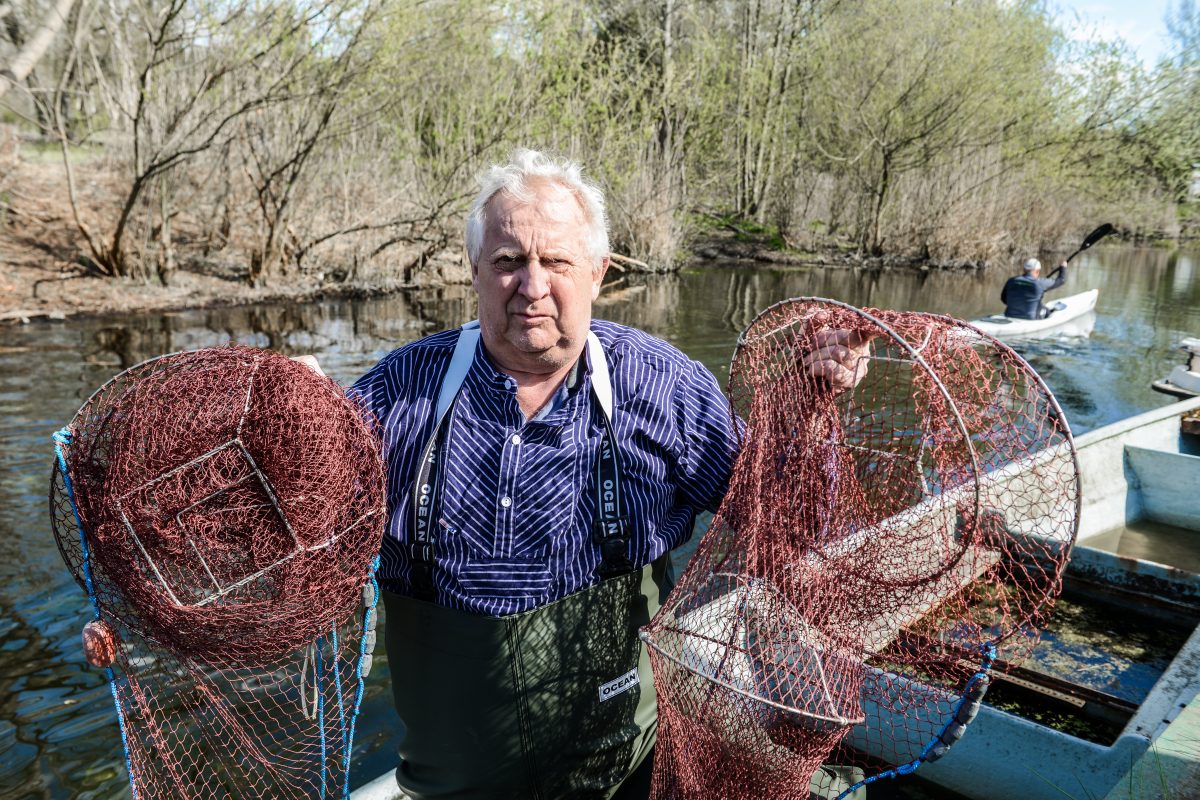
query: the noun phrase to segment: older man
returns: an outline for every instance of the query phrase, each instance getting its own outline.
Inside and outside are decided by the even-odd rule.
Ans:
[[[379,573],[385,590],[387,650],[395,704],[404,725],[397,779],[413,798],[605,798],[615,796],[640,765],[643,779],[655,733],[655,698],[647,656],[636,634],[658,608],[672,584],[666,554],[689,536],[698,510],[715,508],[725,490],[736,448],[736,429],[723,394],[710,372],[661,340],[627,327],[592,319],[591,310],[609,262],[603,195],[573,165],[519,150],[511,162],[488,170],[469,215],[465,238],[479,304],[479,322],[413,342],[389,354],[354,386],[382,421],[387,455],[390,516]],[[807,362],[834,385],[853,385],[858,351],[833,335]]]
[[[1030,258],[1024,263],[1022,275],[1009,278],[1002,289],[1001,302],[1006,304],[1005,316],[1020,319],[1040,319],[1049,315],[1050,310],[1041,302],[1045,292],[1063,286],[1067,277],[1067,262],[1063,261],[1058,268],[1045,279],[1041,278],[1041,262],[1035,258]]]

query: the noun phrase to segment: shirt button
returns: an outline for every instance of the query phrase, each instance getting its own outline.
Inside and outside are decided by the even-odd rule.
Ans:
[[[512,444],[517,445],[521,444],[522,440],[520,435],[514,434],[511,439]]]
[[[512,504],[512,500],[509,496],[504,496],[500,501],[501,505],[506,508],[510,507]]]

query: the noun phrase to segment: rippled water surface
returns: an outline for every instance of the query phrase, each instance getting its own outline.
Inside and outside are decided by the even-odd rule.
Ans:
[[[365,301],[343,301],[103,318],[0,328],[0,798],[100,798],[129,796],[109,691],[99,672],[85,667],[79,645],[79,628],[90,617],[87,601],[64,568],[49,529],[45,500],[51,463],[50,434],[67,422],[89,394],[114,373],[154,355],[229,341],[318,356],[327,373],[345,383],[353,380],[386,352],[425,333],[459,324],[475,315],[469,289],[457,288]],[[1114,247],[1086,254],[1059,295],[1099,287],[1100,296],[1092,334],[1084,339],[1053,338],[1017,345],[1055,392],[1079,433],[1171,401],[1148,387],[1180,361],[1171,347],[1183,335],[1200,335],[1200,253]],[[711,268],[648,281],[621,281],[607,288],[596,315],[640,327],[677,345],[724,377],[737,333],[763,308],[790,295],[825,296],[864,306],[935,311],[970,318],[993,312],[1004,275],[856,271],[831,269],[735,270]],[[356,746],[356,782],[383,772],[392,762],[387,670],[380,657],[371,676]]]

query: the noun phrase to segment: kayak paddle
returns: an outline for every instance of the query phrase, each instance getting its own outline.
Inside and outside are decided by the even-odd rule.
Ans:
[[[1075,256],[1088,249],[1102,239],[1116,231],[1115,227],[1109,223],[1105,223],[1093,230],[1084,240],[1080,247],[1066,259],[1067,262],[1071,261]]]

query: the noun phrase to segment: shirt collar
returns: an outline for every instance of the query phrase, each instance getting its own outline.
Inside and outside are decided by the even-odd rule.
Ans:
[[[580,383],[585,369],[586,354],[586,350],[576,362],[549,402],[532,417],[531,421],[541,421],[562,407],[569,397],[571,392],[575,390]]]

